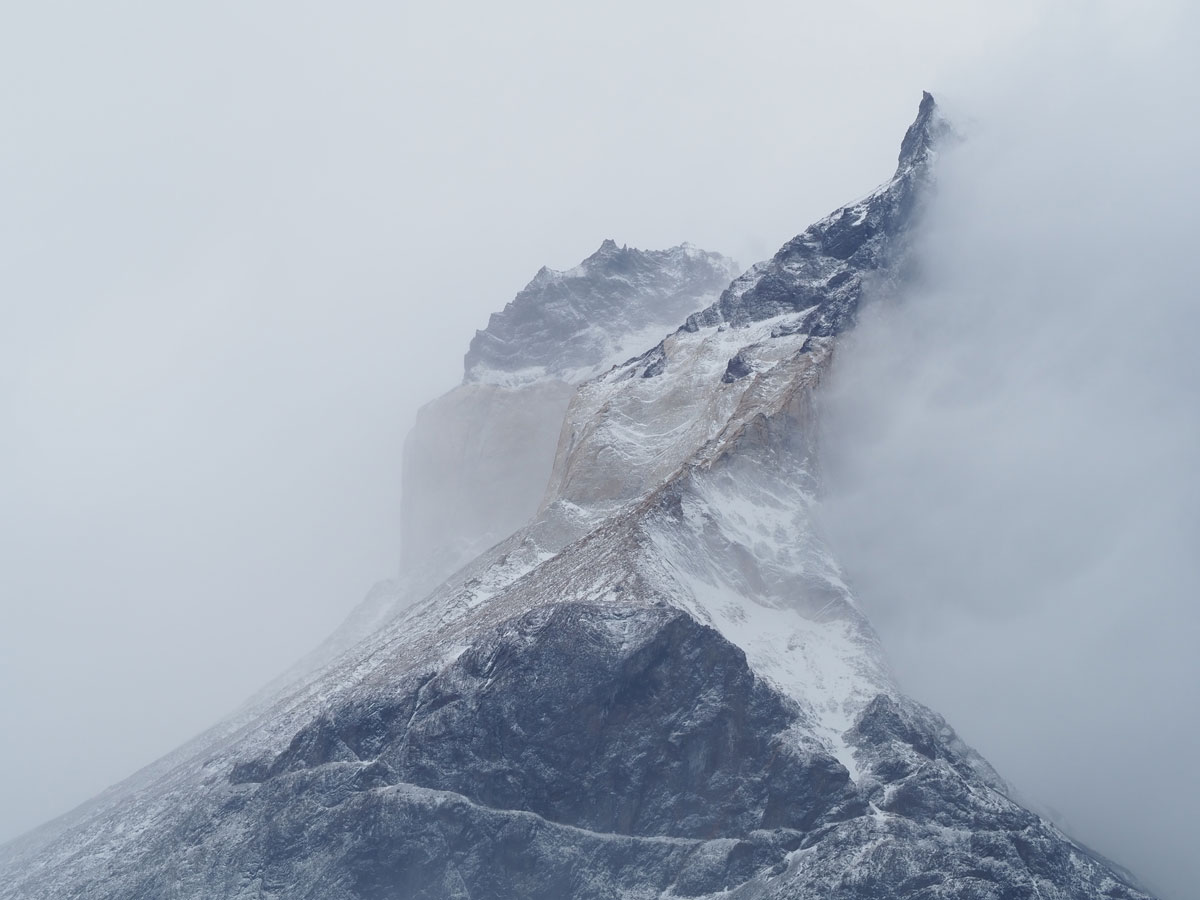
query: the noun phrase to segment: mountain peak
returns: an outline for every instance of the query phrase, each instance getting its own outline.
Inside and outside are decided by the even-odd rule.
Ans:
[[[898,159],[897,174],[924,162],[940,140],[951,131],[949,124],[942,115],[933,95],[927,91],[923,91],[917,117],[909,127],[902,141]]]
[[[580,265],[559,274],[565,276],[576,275],[589,267],[602,266],[612,261],[621,259],[628,255],[641,256],[646,252],[626,245],[618,245],[612,238],[606,238],[594,252],[583,260]]]
[[[638,351],[645,340],[656,341],[686,316],[711,302],[739,271],[735,262],[721,255],[686,244],[663,250],[642,250],[618,244],[610,237],[576,267],[561,271],[543,267],[503,310],[491,315],[487,328],[477,332],[466,355],[464,381],[516,385],[549,377],[574,382],[599,372]]]
[[[864,278],[877,269],[889,268],[906,246],[906,237],[919,215],[923,197],[933,173],[937,144],[954,131],[940,112],[932,94],[924,91],[916,119],[908,128],[901,143],[898,168],[890,180],[866,198],[831,213],[785,244],[772,259],[758,264],[736,279],[713,306],[689,318],[683,327],[689,331],[723,322],[740,325],[806,309],[806,319],[793,326],[816,338],[830,338],[853,325],[863,292]]]

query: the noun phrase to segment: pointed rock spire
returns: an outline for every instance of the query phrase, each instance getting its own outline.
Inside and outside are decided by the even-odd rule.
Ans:
[[[942,115],[933,95],[924,90],[917,117],[908,129],[902,141],[898,161],[897,174],[923,162],[927,157],[930,150],[934,149],[937,142],[951,131],[949,124]]]

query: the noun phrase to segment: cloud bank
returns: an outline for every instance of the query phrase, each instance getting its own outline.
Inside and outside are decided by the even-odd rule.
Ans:
[[[1200,553],[1200,363],[1194,343],[1200,330],[1199,177],[1200,72],[1189,44],[1197,17],[1165,8],[1137,16],[1103,5],[1066,14],[1041,39],[985,70],[947,104],[966,140],[944,151],[939,186],[920,249],[921,275],[904,303],[872,306],[842,351],[827,394],[825,452],[829,490],[823,512],[835,549],[881,633],[906,688],[947,717],[1035,804],[1171,898],[1186,898],[1200,878],[1192,843],[1200,786],[1194,767],[1200,748],[1195,696],[1200,683]]]

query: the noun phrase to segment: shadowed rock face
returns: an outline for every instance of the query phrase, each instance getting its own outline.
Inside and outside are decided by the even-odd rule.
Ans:
[[[733,888],[728,896],[748,898],[977,898],[981,900],[1143,898],[1043,822],[1004,797],[996,775],[937,716],[909,701],[880,695],[865,708],[850,735],[864,770],[856,785],[838,761],[818,747],[789,742],[788,730],[803,725],[796,706],[753,674],[742,651],[680,611],[656,603],[555,604],[499,624],[445,668],[404,678],[386,700],[374,694],[346,701],[301,729],[279,755],[236,765],[223,786],[145,847],[149,861],[130,877],[89,886],[88,897],[157,897],[468,898],[475,900],[708,896]]]
[[[409,690],[384,706],[373,699],[352,704],[304,728],[267,769],[266,778],[335,762],[371,761],[393,781],[459,793],[486,807],[529,811],[553,822],[605,833],[701,838],[736,837],[760,828],[804,828],[835,810],[862,811],[844,768],[831,755],[799,755],[779,734],[796,720],[796,708],[751,673],[742,651],[690,617],[670,608],[566,604],[531,613],[484,637],[441,673],[410,683]]]
[[[229,778],[240,811],[264,836],[240,851],[249,867],[271,870],[280,885],[319,878],[314,897],[567,897],[652,896],[672,885],[684,896],[716,890],[778,863],[814,826],[860,815],[865,808],[844,768],[828,753],[800,751],[782,733],[796,723],[798,708],[751,673],[743,653],[711,629],[669,606],[558,604],[501,624],[439,673],[414,675],[385,703],[374,697],[350,702],[308,725],[275,758],[236,766]],[[318,871],[309,871],[314,857],[324,858]]]
[[[413,603],[385,618],[355,647],[64,819],[0,851],[0,900],[212,898],[347,900],[538,900],[695,897],[783,900],[1148,900],[1127,875],[1016,803],[1002,780],[940,717],[904,696],[892,681],[873,634],[809,517],[817,482],[813,391],[866,286],[903,279],[911,218],[944,127],[928,94],[904,141],[898,174],[871,197],[820,222],[731,285],[721,299],[648,352],[579,387],[568,408],[546,501],[536,518]],[[644,260],[606,244],[595,263],[605,279],[637,278]],[[520,315],[492,334],[526,335]],[[472,396],[510,389],[481,381]]]
[[[688,319],[689,329],[724,322],[741,325],[789,313],[812,309],[808,318],[794,327],[816,338],[832,337],[853,326],[865,289],[905,277],[910,233],[921,195],[930,185],[937,144],[953,138],[953,132],[939,112],[932,96],[925,92],[917,116],[903,140],[896,173],[889,182],[862,201],[839,210],[809,228],[783,246],[771,260],[754,267],[734,281],[714,305]]]
[[[465,360],[464,384],[422,407],[404,449],[401,560],[405,592],[419,598],[471,560],[530,521],[543,499],[565,411],[578,382],[622,362],[655,341],[690,314],[712,302],[737,271],[734,261],[686,244],[658,252],[619,247],[609,240],[576,267],[561,273],[544,267],[504,310],[493,315],[487,329],[476,334]],[[375,615],[366,615],[343,629],[349,643],[367,636],[378,623]]]

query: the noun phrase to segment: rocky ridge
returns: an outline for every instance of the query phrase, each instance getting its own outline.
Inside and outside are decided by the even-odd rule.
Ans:
[[[691,313],[701,308],[741,270],[731,259],[685,244],[659,251],[620,247],[609,238],[591,255],[571,270],[559,271],[544,266],[502,311],[493,314],[486,329],[476,332],[464,361],[464,383],[488,383],[511,386],[552,378],[575,384],[640,351]]]
[[[564,414],[578,383],[630,358],[690,314],[710,304],[738,270],[732,259],[685,244],[661,251],[642,251],[605,240],[593,254],[566,272],[544,268],[501,312],[492,315],[487,329],[476,333],[465,359],[463,384],[423,407],[406,442],[403,464],[402,557],[403,585],[391,594],[424,595],[463,565],[529,522],[539,508],[551,470]],[[360,617],[359,638],[373,631],[378,617]]]

